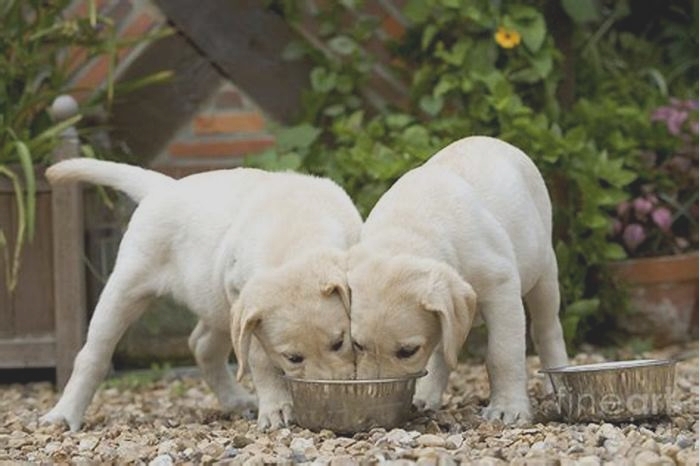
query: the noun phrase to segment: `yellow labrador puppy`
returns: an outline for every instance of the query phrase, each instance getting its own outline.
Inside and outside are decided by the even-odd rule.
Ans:
[[[415,403],[435,410],[439,407],[448,378],[477,313],[484,318],[488,331],[487,367],[491,386],[490,403],[483,413],[487,419],[501,419],[508,423],[530,420],[530,406],[526,390],[526,318],[521,296],[525,299],[532,321],[531,330],[535,345],[545,367],[564,365],[567,359],[558,312],[560,303],[556,259],[551,243],[551,206],[546,187],[536,167],[524,153],[507,143],[489,137],[469,137],[453,143],[440,151],[422,166],[406,173],[380,199],[366,220],[359,243],[350,249],[348,279],[352,295],[351,332],[357,355],[357,378],[393,377],[428,369],[428,375],[417,384]]]
[[[346,279],[345,250],[358,239],[362,220],[347,194],[331,180],[290,173],[273,173],[244,168],[207,172],[175,180],[159,173],[128,165],[88,159],[74,159],[58,163],[47,170],[47,177],[54,183],[80,180],[111,186],[128,194],[138,203],[122,241],[116,262],[90,322],[86,343],[75,359],[73,372],[57,405],[41,420],[66,424],[76,431],[97,388],[108,371],[111,355],[122,334],[144,311],[151,297],[169,294],[196,313],[200,320],[188,340],[203,376],[225,410],[248,407],[253,397],[235,382],[227,366],[233,331],[241,375],[247,364],[250,349],[250,367],[258,398],[258,426],[263,429],[279,427],[291,421],[291,398],[277,375],[281,371],[297,376],[319,378],[348,378],[354,375],[354,357],[349,338],[349,297]]]

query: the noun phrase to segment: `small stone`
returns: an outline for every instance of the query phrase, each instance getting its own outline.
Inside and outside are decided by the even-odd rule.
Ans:
[[[413,431],[408,432],[402,429],[393,429],[379,440],[379,443],[383,441],[392,444],[405,445],[409,445],[413,443],[414,439],[420,436],[419,432]]]
[[[595,456],[586,456],[579,458],[576,462],[576,464],[580,466],[599,466],[601,465],[601,461],[599,457]]]
[[[445,441],[445,448],[451,449],[452,450],[457,449],[461,447],[464,441],[464,439],[461,435],[457,434],[453,434],[453,435],[448,436]]]
[[[78,448],[81,451],[89,451],[94,450],[98,443],[99,443],[99,438],[90,437],[89,438],[85,438],[80,441]]]
[[[55,442],[50,442],[44,446],[44,452],[50,455],[60,450],[61,450],[62,446],[61,442],[59,442],[53,441]]]
[[[150,466],[170,466],[174,464],[173,460],[171,456],[167,454],[162,454],[157,456],[147,464]]]
[[[416,443],[421,446],[426,447],[444,447],[446,443],[445,439],[439,436],[432,434],[423,434],[416,438]]]
[[[675,458],[678,453],[681,449],[680,445],[676,444],[667,443],[660,446],[660,453],[663,455],[673,458]]]
[[[655,453],[659,453],[659,448],[657,443],[652,439],[648,439],[643,442],[641,446],[643,450],[650,451]]]
[[[681,449],[689,448],[693,446],[695,442],[695,440],[684,435],[679,435],[677,439],[676,440],[676,445]]]
[[[231,443],[232,441],[232,446],[237,449],[243,448],[248,445],[254,443],[254,440],[242,435],[236,435],[232,438]]]
[[[314,446],[314,442],[312,438],[307,438],[297,437],[292,439],[288,447],[295,453],[300,454],[304,454],[307,449],[315,448]]]
[[[530,451],[539,452],[540,452],[544,451],[548,449],[548,445],[544,442],[543,441],[539,441],[534,443],[530,446]]]
[[[509,464],[504,460],[499,458],[493,457],[483,457],[470,464],[477,466],[499,466]]]
[[[643,451],[639,453],[635,456],[634,461],[635,466],[655,465],[659,464],[660,458],[658,454],[653,451],[647,451]]]

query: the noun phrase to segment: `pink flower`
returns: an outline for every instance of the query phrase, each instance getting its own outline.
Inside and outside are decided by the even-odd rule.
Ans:
[[[638,224],[634,223],[626,227],[623,233],[623,241],[628,250],[632,252],[646,239],[646,235],[642,226]]]
[[[671,213],[668,208],[663,207],[655,208],[651,215],[653,221],[662,231],[666,232],[670,232],[672,221],[672,217]]]
[[[671,158],[668,163],[670,167],[677,171],[682,172],[687,171],[691,169],[691,162],[689,158],[677,155]]]
[[[612,227],[613,233],[614,235],[618,235],[622,232],[623,228],[623,224],[620,220],[616,219],[613,219]]]
[[[618,216],[623,217],[626,215],[629,210],[630,206],[630,202],[624,201],[617,205],[617,212]]]
[[[643,218],[651,212],[653,208],[653,203],[648,199],[639,197],[633,200],[633,206],[636,214],[638,218]]]

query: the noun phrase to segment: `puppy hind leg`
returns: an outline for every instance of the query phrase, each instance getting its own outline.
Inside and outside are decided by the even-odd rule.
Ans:
[[[559,367],[569,364],[561,324],[559,318],[560,296],[555,258],[553,264],[526,295],[524,299],[528,309],[531,321],[530,328],[531,336],[542,365],[545,368]]]
[[[136,270],[127,263],[118,262],[100,297],[89,325],[85,344],[75,358],[72,373],[58,402],[51,411],[41,418],[41,422],[54,423],[67,423],[72,432],[79,429],[85,412],[99,385],[109,371],[111,357],[118,342],[130,324],[143,314],[153,293],[144,287],[143,270]]]
[[[191,334],[188,342],[205,381],[217,397],[219,403],[224,411],[236,411],[253,408],[255,404],[255,397],[241,386],[236,383],[228,366],[228,360],[232,347],[229,333],[214,330],[200,320]]]

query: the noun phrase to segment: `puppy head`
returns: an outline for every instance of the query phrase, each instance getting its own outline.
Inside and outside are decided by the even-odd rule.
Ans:
[[[434,349],[440,340],[446,362],[453,369],[456,365],[460,349],[471,327],[476,311],[476,296],[472,288],[452,267],[434,260],[402,255],[393,257],[376,257],[359,263],[348,272],[348,279],[353,299],[351,311],[351,334],[356,353],[357,378],[394,377],[417,372],[424,369]]]
[[[350,300],[346,276],[345,253],[335,250],[325,250],[294,261],[272,270],[257,274],[246,283],[231,310],[231,332],[234,349],[238,362],[238,379],[242,377],[246,369],[251,339],[254,335],[275,365],[289,376],[309,378],[352,378],[354,374],[354,356],[350,339],[350,327],[349,314]]]

